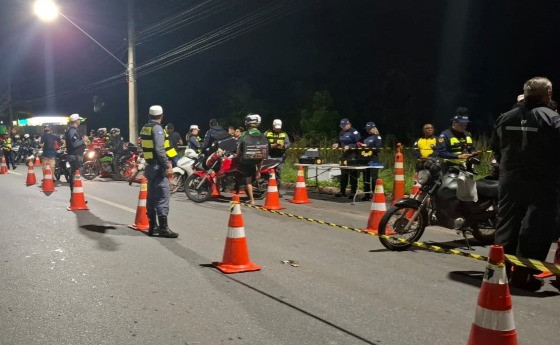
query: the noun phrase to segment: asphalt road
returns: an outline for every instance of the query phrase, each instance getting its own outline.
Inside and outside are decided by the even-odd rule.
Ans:
[[[171,197],[170,227],[181,235],[178,239],[151,238],[126,226],[134,222],[139,186],[120,182],[96,180],[83,184],[90,211],[67,212],[70,193],[67,184],[58,184],[57,191],[48,196],[40,192],[39,186],[25,187],[25,170],[20,167],[16,174],[0,175],[0,270],[0,344],[393,344],[465,344],[472,324],[485,262],[426,251],[391,252],[384,249],[376,238],[362,234],[242,207],[251,260],[263,266],[262,271],[224,275],[209,265],[222,259],[230,205],[226,202],[191,203],[182,193]],[[539,293],[530,293],[512,288],[514,316],[520,344],[554,344],[560,335],[557,312],[560,308],[559,292],[548,284]],[[357,227],[366,226],[370,203],[351,204],[329,196],[314,196],[314,204],[294,205],[282,200],[288,212]],[[458,247],[465,245],[459,235],[441,228],[429,228],[422,239]],[[298,260],[299,267],[283,264],[283,260]],[[488,249],[476,245],[476,251],[486,256]]]

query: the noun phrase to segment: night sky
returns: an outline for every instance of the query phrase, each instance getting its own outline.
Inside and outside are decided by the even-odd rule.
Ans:
[[[278,7],[278,18],[261,16],[271,21],[251,31],[138,78],[138,108],[141,127],[150,104],[162,104],[166,115],[165,122],[173,122],[182,134],[193,122],[205,129],[210,117],[229,119],[232,113],[253,112],[261,114],[265,121],[264,128],[276,117],[284,119],[288,131],[298,133],[300,109],[309,107],[314,92],[328,90],[334,101],[334,109],[361,129],[366,121],[375,120],[382,134],[392,133],[405,141],[418,133],[423,122],[433,121],[441,131],[447,125],[457,106],[466,106],[471,110],[474,133],[488,131],[494,118],[512,106],[525,80],[537,75],[548,76],[552,81],[556,99],[560,81],[560,55],[557,24],[560,17],[560,2],[553,0],[504,0],[394,1],[286,0],[280,1],[226,0],[220,1],[136,0],[136,16],[138,33],[137,62],[138,67],[158,55],[191,41],[257,10]],[[12,80],[14,112],[28,111],[35,115],[79,113],[88,117],[88,128],[120,127],[126,137],[128,112],[125,76],[116,77],[114,86],[106,82],[95,89],[82,87],[124,72],[120,65],[63,18],[49,24],[38,21],[32,14],[30,0],[0,0],[0,96],[6,91],[8,78]],[[126,0],[59,0],[60,10],[126,63]],[[195,22],[167,34],[143,38],[142,31],[152,25],[190,9],[200,12]],[[94,112],[94,96],[98,105],[104,104],[99,111]]]

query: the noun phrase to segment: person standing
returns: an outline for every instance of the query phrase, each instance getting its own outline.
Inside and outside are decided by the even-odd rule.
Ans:
[[[472,136],[466,129],[469,122],[469,109],[462,107],[456,109],[456,114],[452,119],[452,127],[442,132],[438,138],[436,148],[437,156],[446,159],[446,161],[452,164],[460,164],[472,156],[475,151]]]
[[[176,133],[173,123],[168,123],[166,126],[166,131],[169,137],[169,141],[172,148],[173,147],[177,153],[179,152],[179,146],[184,144],[183,143],[180,135],[177,131]],[[180,158],[178,154],[172,157],[170,157],[172,162],[172,166],[175,167],[176,166],[179,159]]]
[[[437,143],[434,133],[434,126],[429,123],[423,125],[422,131],[423,133],[423,137],[416,140],[413,146],[413,154],[417,161],[416,171],[421,170],[426,159],[433,156]]]
[[[338,140],[338,143],[333,144],[331,148],[335,149],[341,147],[344,151],[341,160],[351,159],[354,154],[354,152],[348,150],[356,147],[361,140],[361,136],[358,131],[353,128],[351,123],[348,118],[343,118],[340,122],[339,126],[341,129]],[[346,196],[346,188],[348,184],[348,179],[350,179],[351,191],[349,198],[352,198],[357,189],[358,175],[356,170],[348,171],[350,170],[341,168],[341,172],[340,189],[339,193],[335,194],[335,197],[339,197]]]
[[[276,177],[279,189],[282,181],[281,175],[283,162],[284,162],[286,149],[288,149],[291,145],[289,137],[286,132],[282,131],[282,121],[279,119],[274,119],[272,126],[272,131],[266,131],[265,135],[269,143],[270,148],[269,153],[269,159],[279,162],[279,165],[275,169]]]
[[[500,165],[498,218],[495,243],[504,247],[504,253],[544,261],[555,237],[554,221],[557,213],[557,190],[555,186],[560,177],[560,115],[547,107],[551,98],[552,84],[547,78],[536,77],[524,82],[524,101],[499,117],[495,122],[491,143],[495,158]],[[542,285],[542,281],[533,276],[537,271],[523,267],[516,267],[512,273],[509,269],[510,285],[536,292]]]
[[[202,152],[208,157],[218,149],[218,142],[229,137],[230,136],[226,130],[221,127],[216,119],[211,119],[209,122],[210,128],[205,134],[203,143],[202,148]]]
[[[4,140],[2,144],[3,153],[6,161],[6,165],[9,170],[10,162],[14,171],[16,168],[13,158],[12,153],[12,140],[9,136],[8,134],[4,134]]]
[[[81,169],[83,165],[83,156],[85,149],[85,143],[83,139],[78,130],[80,124],[82,119],[78,114],[72,114],[69,118],[69,126],[64,134],[64,138],[66,145],[68,163],[70,164],[70,172],[69,181],[71,193],[73,192],[73,188],[74,176],[75,171]]]
[[[197,153],[201,153],[202,151],[202,139],[199,135],[200,131],[198,125],[191,125],[189,131],[189,132],[186,136],[187,146],[191,149],[195,151]]]
[[[374,122],[371,121],[366,123],[365,130],[369,136],[366,138],[361,146],[373,149],[373,154],[369,163],[379,163],[378,155],[382,145],[382,139],[376,126]],[[364,195],[362,198],[363,201],[371,200],[371,194],[369,194],[372,190],[372,183],[375,183],[378,177],[378,169],[366,169],[363,171],[364,177]]]
[[[233,137],[235,136],[235,127],[233,126],[229,126],[228,129],[228,134]]]
[[[60,147],[61,145],[59,137],[51,133],[51,128],[48,126],[44,126],[43,130],[44,132],[40,139],[40,144],[39,144],[42,149],[42,156],[41,154],[43,177],[48,164],[53,174],[55,171],[55,166],[57,151],[57,147]]]
[[[245,119],[245,123],[246,129],[239,139],[238,143],[236,156],[240,163],[240,170],[244,173],[245,177],[247,195],[249,196],[251,206],[255,204],[254,200],[253,185],[252,186],[253,179],[260,179],[260,169],[263,161],[247,160],[243,159],[243,154],[247,144],[247,138],[251,136],[257,136],[262,134],[258,128],[261,122],[261,117],[257,114],[248,114]]]
[[[170,230],[168,224],[168,220],[170,193],[169,181],[168,176],[173,175],[172,165],[168,158],[167,149],[171,146],[168,137],[161,125],[163,117],[163,108],[158,105],[154,105],[149,108],[149,117],[150,121],[142,128],[140,134],[143,152],[147,165],[145,169],[145,174],[148,180],[147,215],[149,219],[149,236],[156,236],[170,238],[177,238],[178,234]]]

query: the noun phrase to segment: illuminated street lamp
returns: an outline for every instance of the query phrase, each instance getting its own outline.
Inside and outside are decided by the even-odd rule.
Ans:
[[[134,31],[134,0],[128,0],[128,65],[124,63],[73,21],[61,12],[55,2],[51,0],[36,0],[33,7],[34,12],[37,17],[46,22],[52,22],[60,15],[73,25],[117,61],[126,69],[129,91],[129,142],[136,142],[138,132],[136,102],[137,104],[136,85],[136,79],[134,73],[135,66]]]

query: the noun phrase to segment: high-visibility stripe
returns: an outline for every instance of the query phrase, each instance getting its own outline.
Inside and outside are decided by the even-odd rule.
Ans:
[[[515,131],[534,132],[538,132],[538,128],[534,127],[522,126],[506,126],[505,128],[506,130]]]
[[[404,181],[404,175],[395,175],[394,180],[395,181]]]
[[[84,187],[74,187],[73,190],[73,194],[82,193],[84,193],[83,188]]]
[[[270,192],[278,192],[278,190],[277,186],[270,186],[269,184],[268,189],[267,191]]]
[[[139,207],[146,207],[147,203],[147,200],[145,199],[139,199],[138,206]]]
[[[296,184],[296,188],[306,188],[305,182],[297,182]]]
[[[404,168],[404,163],[402,162],[395,162],[395,163],[394,167],[397,168]]]
[[[512,310],[502,311],[496,311],[477,306],[475,317],[474,324],[482,328],[491,330],[500,331],[507,331],[515,329],[513,314]]]
[[[229,227],[227,237],[230,238],[241,238],[245,237],[244,227]]]
[[[386,204],[384,203],[372,203],[371,210],[378,211],[386,211]]]

